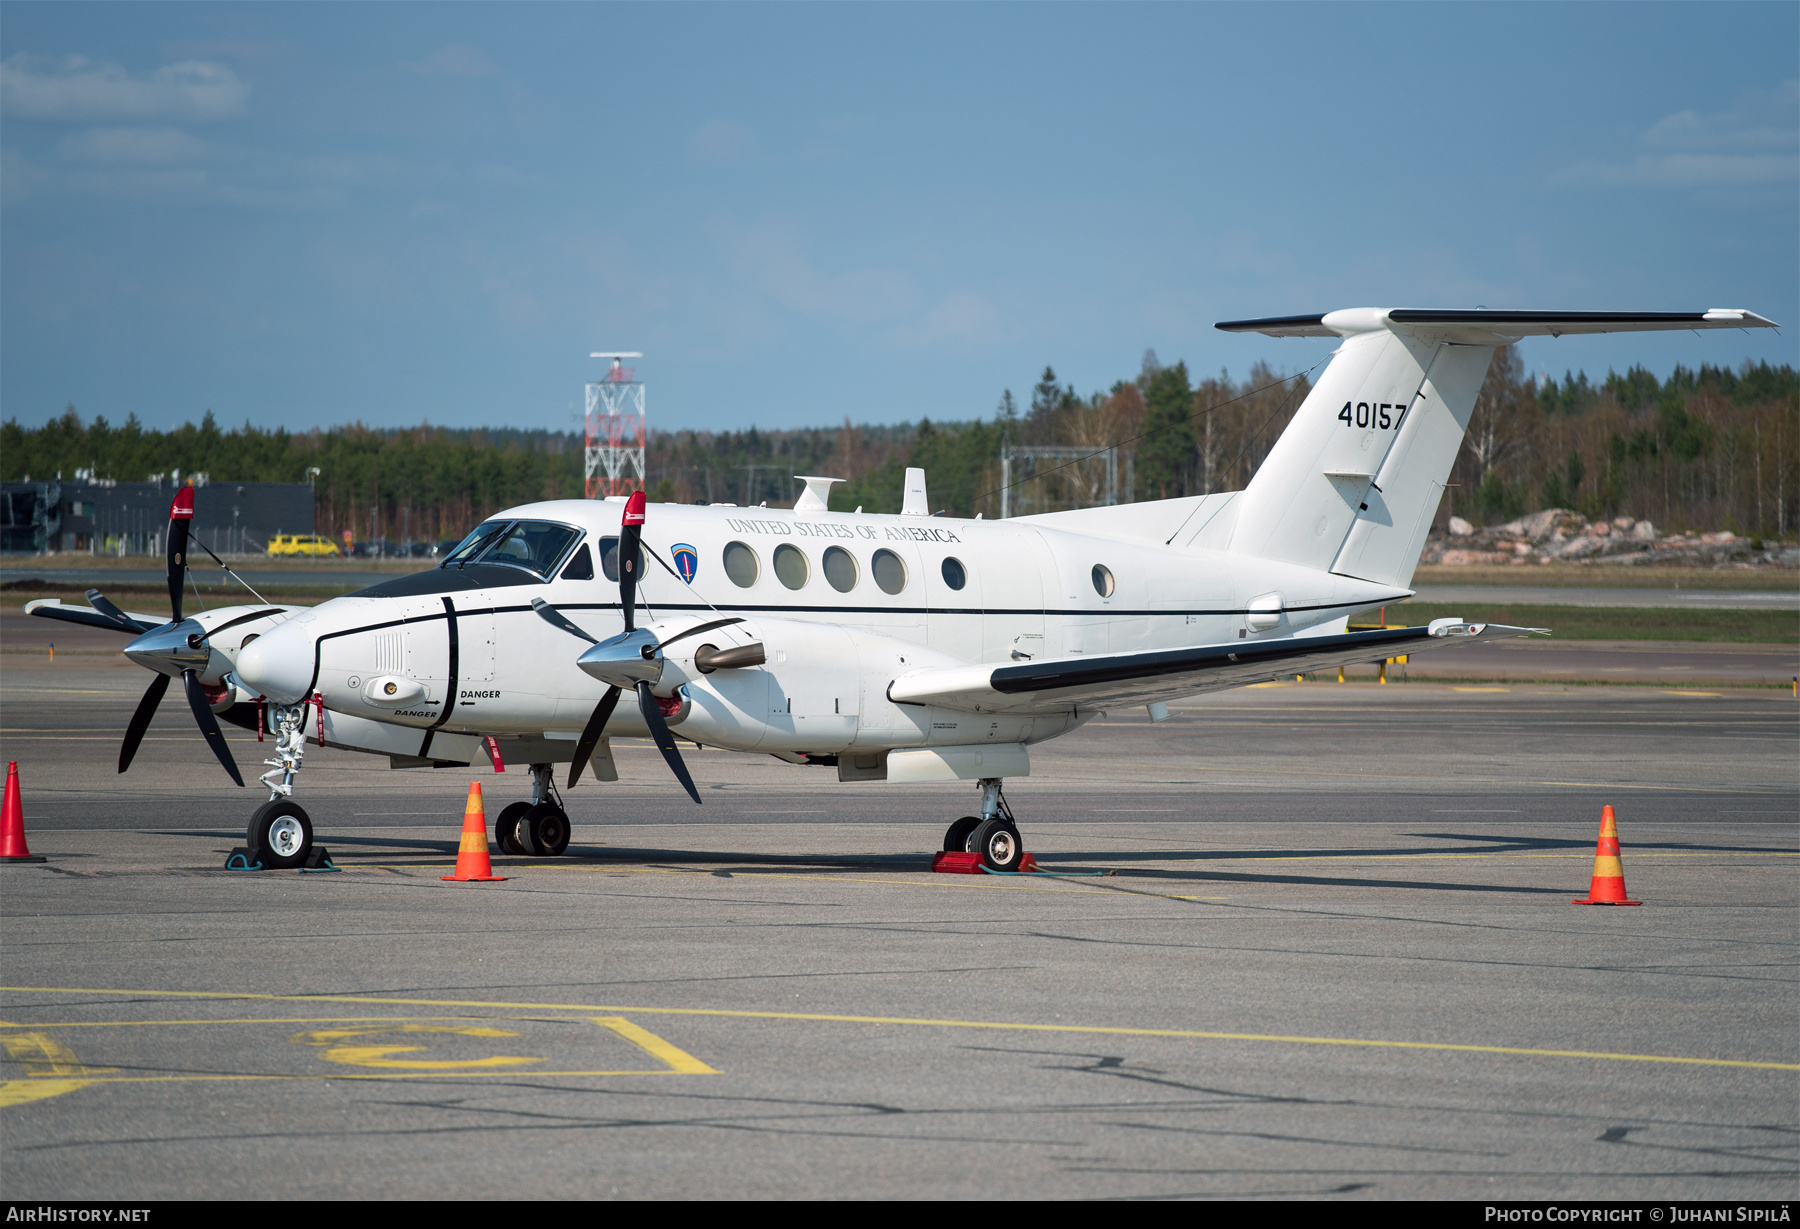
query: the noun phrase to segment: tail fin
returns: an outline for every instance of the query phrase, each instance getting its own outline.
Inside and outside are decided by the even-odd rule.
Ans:
[[[1274,336],[1340,336],[1346,339],[1242,495],[1229,549],[1233,553],[1276,559],[1371,581],[1408,588],[1495,347],[1523,336],[1672,329],[1774,327],[1773,323],[1747,311],[1717,309],[1703,313],[1632,313],[1354,309],[1321,315],[1220,323],[1222,331],[1257,331]]]

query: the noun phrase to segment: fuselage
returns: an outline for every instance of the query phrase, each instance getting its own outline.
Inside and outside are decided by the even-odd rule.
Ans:
[[[1090,713],[978,718],[888,700],[887,683],[921,667],[1152,650],[1286,636],[1339,627],[1349,612],[1399,595],[1394,589],[1304,568],[1216,552],[1070,531],[1042,523],[664,504],[649,506],[636,622],[667,635],[726,614],[745,621],[671,648],[657,691],[679,736],[734,750],[818,754],[912,746],[1039,741],[1080,724]],[[623,630],[616,570],[622,502],[574,500],[518,506],[485,521],[567,528],[550,556],[526,562],[454,562],[324,603],[261,635],[249,650],[217,645],[236,661],[241,690],[289,703],[317,694],[340,728],[345,745],[428,759],[451,755],[448,740],[484,736],[513,739],[571,744],[605,688],[574,665],[585,645],[537,616],[531,600],[541,597],[598,640]],[[753,668],[702,672],[692,658],[702,644],[724,648],[762,642],[767,662]],[[621,705],[607,730],[624,736],[645,734],[641,718]],[[356,730],[375,723],[397,729],[371,746]]]

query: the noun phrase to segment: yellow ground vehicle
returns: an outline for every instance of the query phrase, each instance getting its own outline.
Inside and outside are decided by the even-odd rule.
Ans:
[[[340,555],[339,549],[334,542],[318,535],[293,535],[277,535],[268,541],[266,551],[269,556],[327,557]]]

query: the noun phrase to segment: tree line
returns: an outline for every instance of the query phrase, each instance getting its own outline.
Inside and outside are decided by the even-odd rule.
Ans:
[[[792,506],[801,474],[843,478],[830,497],[834,510],[899,511],[905,467],[924,467],[933,512],[991,518],[1002,514],[1003,450],[1055,449],[1014,455],[1010,511],[1016,515],[1103,503],[1109,488],[1121,503],[1243,489],[1311,388],[1307,373],[1284,375],[1259,364],[1241,381],[1224,372],[1196,381],[1184,362],[1166,366],[1150,350],[1135,376],[1083,396],[1047,366],[1023,402],[1006,389],[989,419],[773,430],[651,432],[646,446],[651,500]],[[1670,528],[1717,529],[1784,537],[1793,533],[1800,502],[1800,382],[1790,367],[1677,368],[1665,382],[1639,367],[1594,383],[1582,372],[1558,380],[1527,377],[1515,350],[1498,350],[1482,389],[1439,513],[1489,524],[1548,506],[1572,507],[1591,516],[1633,515]],[[136,481],[173,470],[205,473],[214,481],[315,482],[316,530],[325,534],[424,541],[458,537],[480,519],[510,505],[583,494],[583,438],[574,432],[418,427],[382,430],[360,424],[303,432],[245,426],[223,431],[211,414],[172,431],[146,430],[133,415],[118,427],[99,417],[85,422],[73,405],[38,428],[0,422],[0,478],[11,481],[92,470],[97,477]]]

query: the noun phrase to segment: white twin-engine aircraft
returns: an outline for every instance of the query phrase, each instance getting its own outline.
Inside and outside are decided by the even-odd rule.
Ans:
[[[909,470],[902,514],[831,513],[825,497],[833,479],[812,478],[794,510],[613,501],[552,501],[512,508],[480,524],[441,565],[308,608],[240,606],[181,617],[192,489],[176,495],[168,540],[172,621],[125,613],[91,589],[88,607],[33,601],[27,611],[134,633],[126,654],[156,673],[127,730],[119,765],[124,772],[170,680],[179,675],[197,722],[226,771],[243,784],[215,717],[277,736],[265,803],[250,822],[248,842],[266,866],[302,865],[312,848],[312,821],[291,796],[308,742],[389,756],[393,767],[465,766],[483,755],[531,765],[533,794],[499,812],[495,840],[506,853],[557,856],[571,835],[551,767],[569,762],[568,788],[588,764],[599,781],[617,780],[609,737],[651,737],[694,802],[700,802],[676,741],[836,767],[840,781],[979,782],[980,813],[951,823],[944,848],[979,853],[993,870],[1015,870],[1023,847],[1001,784],[1029,772],[1028,746],[1075,729],[1103,710],[1143,704],[1156,721],[1181,697],[1449,645],[1524,635],[1533,630],[1439,618],[1426,626],[1346,632],[1352,612],[1404,599],[1495,346],[1527,335],[1774,326],[1751,312],[1649,313],[1349,309],[1322,315],[1222,322],[1225,331],[1344,339],[1317,384],[1244,491],[989,521],[930,516],[922,471]]]

